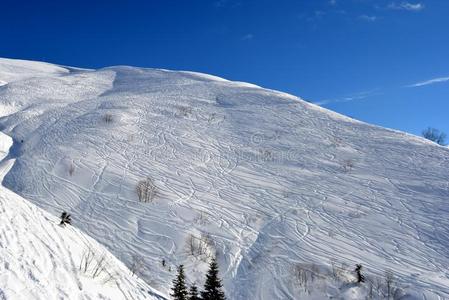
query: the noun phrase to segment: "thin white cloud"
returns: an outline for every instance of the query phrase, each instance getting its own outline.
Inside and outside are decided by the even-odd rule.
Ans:
[[[359,101],[369,97],[375,95],[377,90],[371,90],[373,91],[369,91],[359,92],[345,97],[332,99],[327,99],[320,101],[312,102],[315,104],[321,106],[333,103],[338,103],[355,101]]]
[[[222,7],[226,6],[226,5],[228,1],[226,0],[217,0],[219,1],[215,1],[214,4],[216,7]]]
[[[419,3],[412,3],[405,1],[404,1],[400,3],[394,2],[390,3],[388,6],[389,9],[398,10],[404,10],[411,11],[415,11],[415,12],[423,10],[425,8],[424,4],[417,2]]]
[[[246,41],[248,40],[252,40],[254,37],[254,35],[250,33],[247,34],[242,37],[242,40]]]
[[[441,78],[436,78],[428,80],[421,82],[416,83],[411,85],[406,86],[408,87],[420,87],[430,85],[432,84],[445,82],[449,81],[449,77],[439,77]]]
[[[360,21],[361,20],[369,22],[373,22],[377,20],[377,16],[361,15],[359,17]]]
[[[337,1],[335,0],[329,0],[329,4],[333,6],[335,6],[337,3]]]

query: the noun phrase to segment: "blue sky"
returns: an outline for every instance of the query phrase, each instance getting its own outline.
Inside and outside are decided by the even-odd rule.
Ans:
[[[4,0],[2,4],[0,56],[5,57],[39,60],[74,66],[95,68],[112,65],[130,65],[204,72],[235,80],[251,82],[266,87],[289,92],[310,101],[361,120],[418,134],[429,125],[449,132],[449,0],[417,0],[411,1],[375,0],[254,0],[176,1],[172,0],[148,1],[22,1]]]

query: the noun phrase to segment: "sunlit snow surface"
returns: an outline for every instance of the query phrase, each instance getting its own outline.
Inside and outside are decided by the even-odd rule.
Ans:
[[[132,275],[132,272],[93,239],[71,226],[59,226],[59,220],[4,187],[0,187],[0,299],[146,299],[166,299],[149,287],[146,283]],[[14,159],[8,159],[8,150],[12,143],[12,139],[0,132],[0,135],[0,168],[0,181],[14,163]]]
[[[40,63],[2,59],[0,63],[0,113],[1,130],[15,140],[9,155],[17,160],[3,182],[5,186],[54,215],[66,210],[72,213],[75,226],[105,245],[115,255],[130,267],[134,253],[142,256],[145,262],[143,278],[155,288],[167,293],[178,264],[185,263],[189,281],[202,285],[209,253],[216,253],[229,299],[305,299],[294,274],[297,264],[314,264],[326,268],[332,260],[353,269],[360,262],[368,276],[383,278],[386,270],[391,270],[403,292],[417,298],[438,299],[449,297],[449,150],[414,136],[358,122],[305,102],[293,96],[244,83],[238,83],[196,73],[126,67],[113,67],[96,70],[83,70]],[[361,288],[341,287],[331,283],[316,288],[308,297],[316,299],[326,296],[358,299]],[[139,203],[136,192],[137,181],[151,177],[157,185],[157,195],[152,203]],[[206,254],[192,256],[189,247],[192,236],[199,239],[208,235]]]

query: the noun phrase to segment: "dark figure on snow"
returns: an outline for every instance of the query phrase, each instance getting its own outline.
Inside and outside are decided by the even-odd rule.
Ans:
[[[357,283],[364,283],[365,281],[365,276],[361,274],[362,266],[361,264],[357,264],[356,267],[355,271],[357,276]]]
[[[67,224],[71,225],[72,220],[71,219],[71,215],[66,212],[63,212],[61,215],[61,220],[60,225],[65,226]]]

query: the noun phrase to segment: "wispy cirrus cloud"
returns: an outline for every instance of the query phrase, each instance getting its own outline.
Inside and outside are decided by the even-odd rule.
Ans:
[[[397,2],[393,2],[388,5],[388,9],[397,10],[415,11],[415,12],[423,10],[425,7],[425,5],[419,2],[417,3],[412,3],[405,1],[399,3]]]
[[[377,20],[377,16],[361,15],[358,18],[358,19],[369,22],[375,22]]]
[[[245,35],[241,38],[241,40],[246,41],[254,39],[254,34],[250,33],[249,33]]]
[[[312,102],[315,104],[321,106],[334,103],[338,103],[355,101],[359,101],[374,95],[378,94],[377,91],[379,90],[375,89],[377,90],[366,91],[355,93],[344,97],[338,98],[328,99]]]
[[[420,82],[405,86],[408,87],[420,87],[429,85],[439,83],[445,82],[449,81],[449,77],[438,77],[440,78],[436,78]]]

